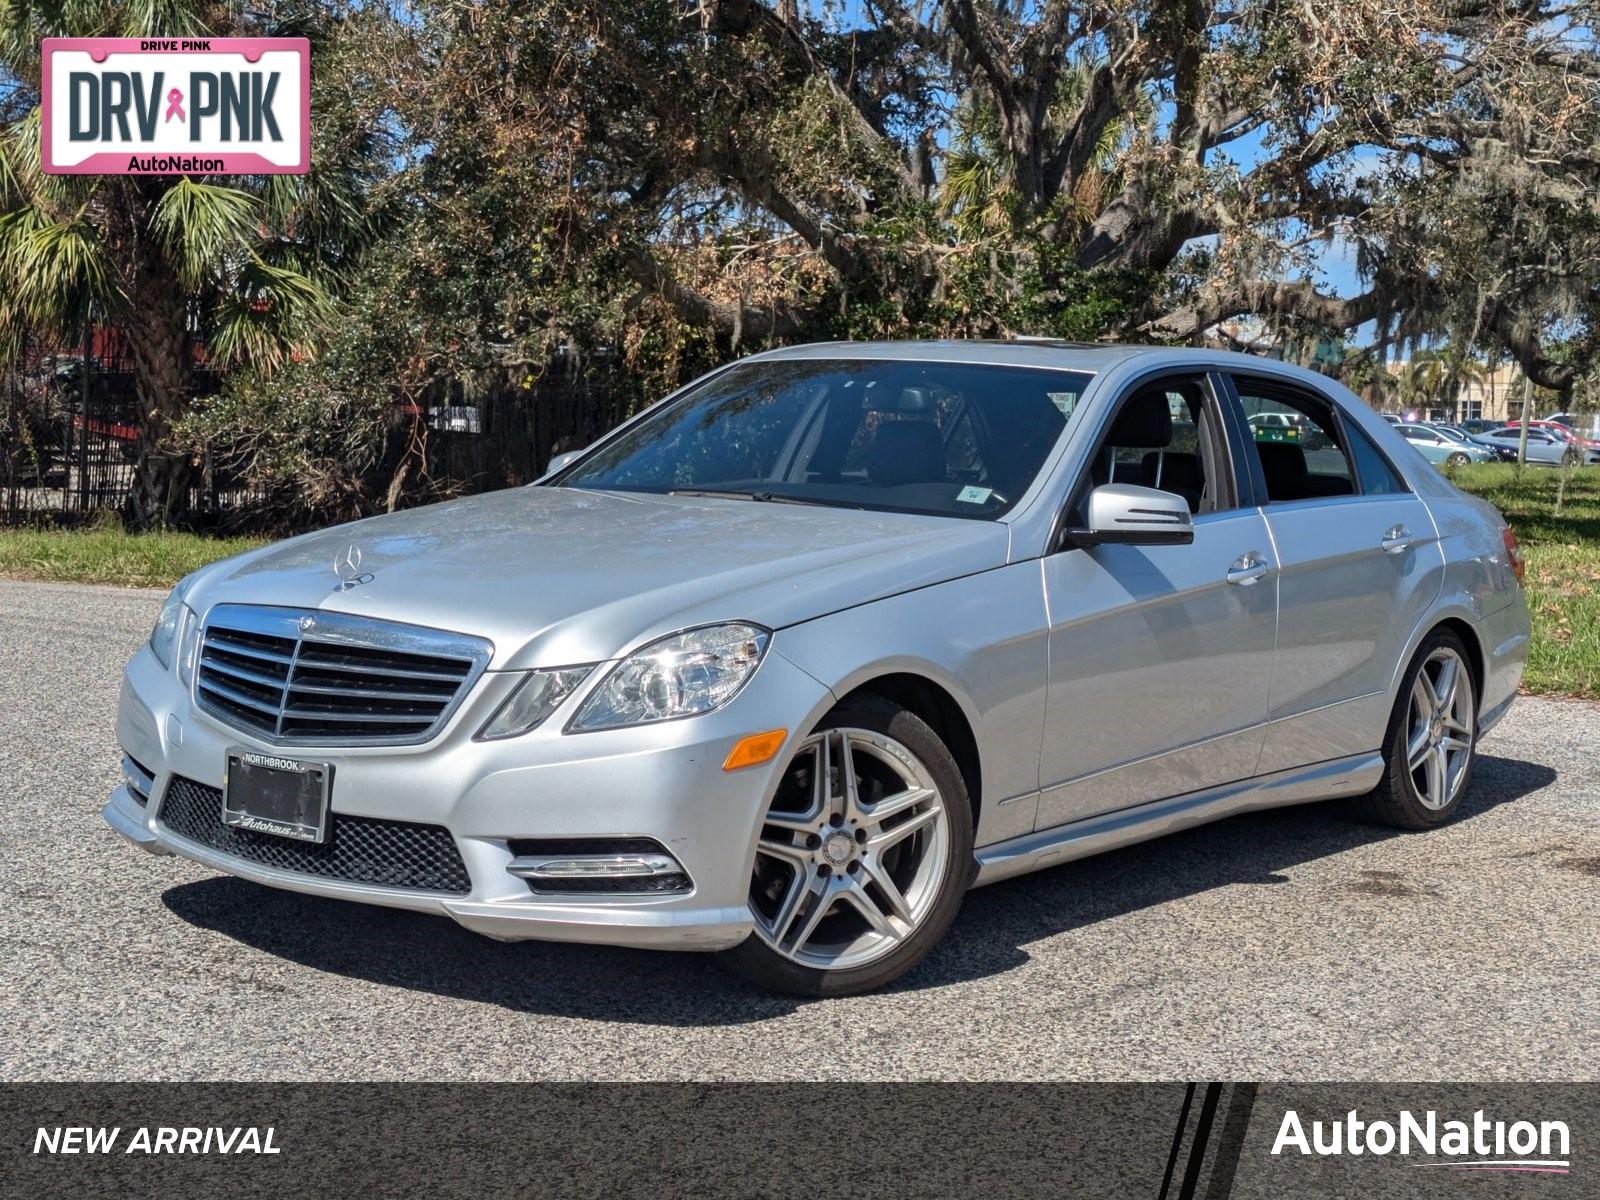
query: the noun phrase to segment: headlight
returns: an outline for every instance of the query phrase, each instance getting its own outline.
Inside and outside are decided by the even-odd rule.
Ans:
[[[170,667],[174,648],[186,609],[182,596],[181,583],[167,598],[158,616],[149,639],[150,648],[163,667]]]
[[[769,631],[751,624],[735,623],[694,629],[664,638],[642,648],[615,667],[584,704],[569,728],[574,731],[598,730],[674,719],[710,712],[732,699],[750,678],[760,662],[770,638]]]
[[[199,629],[198,618],[185,603],[194,575],[179,580],[165,601],[150,635],[149,644],[154,654],[164,667],[172,667],[175,647],[182,637],[184,654],[180,656],[180,674],[187,670],[192,676],[193,662],[181,662],[185,656],[192,656]]]
[[[177,666],[177,674],[180,681],[187,690],[192,682],[197,661],[201,629],[201,622],[197,614],[185,604],[182,609],[181,631],[178,639]]]
[[[543,722],[591,673],[593,666],[533,671],[528,674],[477,735],[479,740],[492,740],[513,737],[529,732]]]

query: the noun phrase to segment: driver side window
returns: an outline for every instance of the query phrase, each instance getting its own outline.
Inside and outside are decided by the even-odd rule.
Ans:
[[[1181,495],[1194,515],[1226,510],[1237,506],[1232,472],[1218,406],[1203,375],[1170,376],[1141,386],[1122,399],[1090,462],[1089,470],[1074,499],[1074,509],[1080,514],[1090,489],[1105,483],[1130,483]]]

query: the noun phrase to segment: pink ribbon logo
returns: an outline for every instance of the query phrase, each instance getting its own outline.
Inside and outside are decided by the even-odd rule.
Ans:
[[[164,123],[169,122],[175,117],[181,121],[186,120],[186,115],[182,106],[183,94],[181,90],[175,87],[168,94],[169,105],[165,114]]]

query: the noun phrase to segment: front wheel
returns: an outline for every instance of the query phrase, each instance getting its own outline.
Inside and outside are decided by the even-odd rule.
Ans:
[[[1453,452],[1447,457],[1446,464],[1456,467],[1467,465],[1471,460],[1469,456],[1462,452]]]
[[[799,746],[764,817],[752,867],[749,901],[756,932],[744,943],[721,956],[731,970],[764,989],[802,995],[840,995],[880,988],[909,970],[938,942],[956,915],[974,868],[972,809],[960,770],[946,746],[919,716],[885,698],[851,698],[830,713]]]
[[[1404,677],[1384,743],[1385,772],[1374,791],[1351,802],[1356,816],[1372,822],[1410,830],[1428,829],[1445,823],[1456,814],[1470,778],[1476,747],[1476,695],[1466,647],[1454,633],[1439,629],[1423,642]]]

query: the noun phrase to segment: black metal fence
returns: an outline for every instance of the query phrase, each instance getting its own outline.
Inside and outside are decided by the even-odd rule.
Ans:
[[[139,410],[134,371],[125,338],[117,328],[95,325],[86,329],[80,342],[70,347],[28,340],[10,366],[0,370],[0,523],[81,521],[102,510],[119,511],[125,506],[132,483],[139,442]],[[261,500],[241,487],[218,489],[209,471],[198,472],[189,503],[199,523],[211,523],[224,514]],[[218,381],[202,364],[194,371],[197,395],[214,393]]]
[[[78,346],[26,343],[12,365],[0,369],[0,524],[73,523],[91,519],[99,512],[120,512],[127,504],[139,448],[139,409],[132,361],[120,330],[97,325],[87,330]],[[378,473],[381,480],[404,475],[406,497],[458,495],[518,484],[536,479],[553,453],[587,444],[626,415],[626,404],[608,384],[604,368],[559,357],[534,385],[467,390],[459,383],[442,383],[414,403],[396,402],[394,430]],[[288,496],[275,498],[242,483],[234,473],[206,458],[197,464],[186,520],[199,528],[278,527],[305,521]],[[219,380],[201,364],[195,375],[197,395],[214,393]]]

